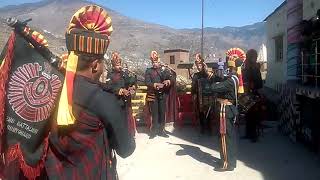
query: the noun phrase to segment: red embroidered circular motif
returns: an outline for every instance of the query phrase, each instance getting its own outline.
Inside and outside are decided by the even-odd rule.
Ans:
[[[60,90],[61,86],[61,82],[57,75],[50,73],[51,69],[47,64],[44,65],[44,69],[37,63],[29,63],[19,67],[14,71],[9,82],[8,95],[7,95],[9,103],[16,114],[26,121],[35,122],[43,121],[49,117],[53,108],[54,108],[55,100]]]

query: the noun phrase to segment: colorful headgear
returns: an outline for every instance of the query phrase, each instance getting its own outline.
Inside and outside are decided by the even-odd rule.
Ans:
[[[244,93],[243,80],[242,76],[242,72],[241,68],[246,58],[246,54],[245,53],[242,49],[238,48],[230,48],[226,53],[228,61],[227,60],[228,66],[229,67],[237,67],[237,75],[239,79],[239,86],[238,93]]]
[[[195,62],[196,64],[204,62],[203,61],[203,60],[200,53],[197,53],[195,56]]]
[[[242,49],[238,48],[232,48],[230,49],[226,52],[228,66],[229,67],[239,67],[239,61],[237,64],[236,61],[237,59],[241,59],[244,62],[246,58],[246,54],[245,53]],[[240,67],[242,65],[241,63]]]
[[[74,78],[77,70],[78,58],[78,54],[87,54],[95,56],[102,59],[107,49],[110,42],[110,36],[113,30],[111,22],[111,18],[106,10],[96,5],[87,5],[78,10],[72,17],[68,26],[66,34],[66,45],[69,52],[67,63],[64,85],[63,86],[60,98],[57,117],[57,121],[58,125],[65,125],[74,124],[75,118],[72,111],[73,85]]]
[[[75,13],[71,19],[70,23],[67,29],[66,36],[66,41],[67,49],[70,51],[80,52],[84,53],[101,55],[103,56],[106,52],[107,49],[110,42],[110,36],[113,30],[111,22],[111,19],[109,15],[105,10],[98,6],[94,5],[90,5],[82,8]]]
[[[157,51],[153,51],[155,50],[151,51],[150,58],[151,61],[154,62],[159,62],[160,60],[159,56],[158,55]]]
[[[122,59],[120,58],[120,54],[117,52],[113,52],[112,54],[111,61],[113,66],[117,66],[121,65]]]

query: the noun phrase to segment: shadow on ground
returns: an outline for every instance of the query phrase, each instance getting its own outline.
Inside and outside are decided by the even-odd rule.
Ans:
[[[311,180],[320,180],[320,162],[316,155],[310,152],[299,143],[292,143],[289,138],[282,135],[277,131],[276,125],[271,125],[270,128],[264,130],[264,134],[257,143],[251,143],[249,140],[237,138],[237,143],[238,161],[242,162],[245,166],[261,173],[265,180],[272,180],[293,179],[302,180],[306,179]],[[176,129],[168,133],[171,135],[192,143],[212,149],[219,152],[218,136],[200,135],[196,127],[186,126],[184,128]],[[220,160],[208,153],[202,151],[199,147],[182,144],[177,144],[167,143],[170,145],[179,145],[182,149],[176,152],[176,156],[188,155],[197,161],[205,163],[215,168]],[[243,132],[241,127],[238,131]]]
[[[204,163],[208,165],[213,167],[217,167],[219,164],[219,159],[215,157],[208,153],[202,151],[199,147],[183,144],[177,144],[168,142],[169,145],[176,145],[181,147],[183,149],[178,150],[176,153],[177,156],[182,156],[187,155],[198,161],[202,163]]]
[[[140,125],[140,126],[137,127],[137,132],[140,134],[149,134],[149,130],[150,132],[149,128],[148,128],[145,126]]]

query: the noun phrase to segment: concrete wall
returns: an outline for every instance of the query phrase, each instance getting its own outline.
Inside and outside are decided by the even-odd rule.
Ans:
[[[303,0],[303,18],[304,20],[308,20],[316,15],[318,9],[320,9],[320,0]]]
[[[267,54],[268,70],[266,80],[266,86],[274,89],[277,83],[285,83],[287,79],[287,24],[287,10],[286,5],[284,5],[274,13],[271,16],[270,15],[266,21],[267,37]],[[276,61],[275,48],[275,42],[274,38],[278,36],[283,34],[283,61],[279,62]]]
[[[172,68],[176,71],[177,75],[180,75],[186,78],[188,78],[188,70],[184,69],[177,69],[177,65],[180,63],[185,63],[189,62],[189,52],[167,52],[169,53],[164,53],[164,57],[162,59],[163,62],[166,63]],[[170,56],[175,56],[175,64],[170,64]]]

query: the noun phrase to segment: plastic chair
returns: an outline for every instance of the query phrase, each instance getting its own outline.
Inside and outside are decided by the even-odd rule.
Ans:
[[[186,94],[178,96],[177,100],[178,102],[178,115],[177,124],[180,128],[184,125],[184,121],[187,117],[191,117],[192,121],[192,125],[195,126],[197,124],[195,115],[193,105],[192,99],[192,95],[190,94]]]

